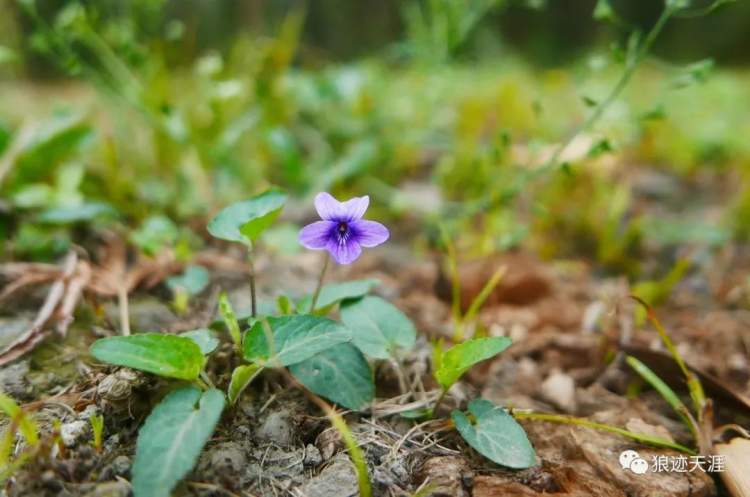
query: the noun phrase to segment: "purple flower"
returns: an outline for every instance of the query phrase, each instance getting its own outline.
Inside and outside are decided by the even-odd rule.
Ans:
[[[322,192],[315,197],[315,207],[322,220],[314,222],[302,228],[299,234],[299,242],[308,249],[327,250],[338,264],[350,264],[360,256],[362,251],[361,247],[373,247],[383,243],[389,238],[389,230],[379,222],[364,220],[362,218],[369,205],[369,196],[357,197],[341,203],[328,193]]]

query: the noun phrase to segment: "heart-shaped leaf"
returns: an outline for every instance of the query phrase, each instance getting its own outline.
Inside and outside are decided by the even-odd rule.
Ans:
[[[262,367],[262,366],[255,364],[250,364],[246,365],[240,365],[233,370],[228,391],[228,399],[231,404],[235,403],[244,390],[251,382]]]
[[[294,315],[268,318],[267,322],[270,329],[266,328],[263,320],[258,320],[246,334],[243,345],[245,359],[249,361],[267,361],[272,362],[279,366],[286,366],[300,362],[334,346],[351,340],[351,331],[343,325],[327,318],[310,315]],[[273,343],[269,345],[269,337]]]
[[[360,299],[343,302],[341,308],[341,320],[351,330],[353,344],[370,357],[385,359],[391,357],[397,347],[410,348],[414,345],[416,338],[416,330],[409,318],[393,305],[379,297],[373,296],[366,296]]]
[[[535,452],[524,431],[520,424],[504,410],[483,399],[475,399],[469,403],[468,409],[474,420],[473,424],[463,411],[456,410],[452,412],[451,417],[459,433],[469,445],[481,454],[496,463],[507,467],[520,469],[532,467],[536,462]]]
[[[219,340],[213,331],[205,328],[187,331],[179,334],[179,336],[188,338],[192,340],[197,344],[204,355],[207,355],[213,352],[219,344]]]
[[[195,380],[199,375],[203,367],[205,359],[198,344],[190,338],[180,336],[154,333],[147,333],[138,335],[111,337],[97,340],[90,348],[90,353],[97,359],[108,363],[141,370],[162,376],[186,380]]]
[[[375,388],[370,367],[362,353],[353,345],[346,343],[342,343],[317,354],[303,361],[290,366],[289,370],[303,385],[313,392],[349,409],[360,410],[373,400]]]
[[[225,402],[223,393],[215,388],[202,393],[198,388],[187,386],[171,392],[156,406],[146,420],[138,435],[132,480],[134,497],[169,497],[172,489],[193,467],[203,447],[212,434],[223,410]]]
[[[476,364],[492,357],[506,349],[511,343],[511,339],[506,337],[487,337],[468,340],[451,348],[445,352],[441,354],[440,363],[439,367],[435,370],[435,377],[440,384],[444,389],[448,389],[469,369]]]
[[[277,190],[269,190],[244,201],[235,203],[220,211],[209,223],[207,228],[210,234],[217,238],[243,243],[247,241],[254,242],[263,231],[272,224],[281,211],[287,198],[285,194]]]
[[[322,287],[316,303],[316,309],[325,309],[346,299],[352,299],[361,297],[367,294],[371,289],[379,284],[378,279],[363,279],[340,283],[325,285]],[[299,300],[296,307],[302,312],[311,312],[312,295],[308,295]]]

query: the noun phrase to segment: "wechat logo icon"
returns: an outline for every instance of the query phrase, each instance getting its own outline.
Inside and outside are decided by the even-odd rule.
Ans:
[[[648,470],[649,466],[647,461],[640,457],[640,455],[635,450],[625,450],[620,454],[619,459],[620,464],[623,469],[627,469],[638,475],[645,474]]]

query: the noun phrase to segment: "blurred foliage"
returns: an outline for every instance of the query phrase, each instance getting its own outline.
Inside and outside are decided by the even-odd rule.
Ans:
[[[205,242],[199,225],[222,207],[275,183],[302,200],[322,190],[373,195],[373,205],[408,229],[414,219],[426,220],[416,242],[435,243],[438,224],[446,226],[462,254],[475,255],[526,245],[546,257],[587,256],[605,268],[635,277],[642,271],[642,255],[654,245],[696,243],[714,246],[733,236],[746,240],[750,235],[750,134],[748,75],[702,60],[685,64],[651,62],[640,69],[625,92],[562,154],[566,165],[532,181],[533,171],[604,99],[621,74],[628,41],[624,34],[649,24],[651,13],[640,18],[618,2],[586,2],[580,22],[613,21],[612,35],[592,44],[563,66],[534,65],[526,52],[512,50],[513,32],[488,38],[492,24],[535,15],[538,23],[561,9],[555,2],[482,1],[434,0],[403,2],[396,11],[403,23],[403,36],[381,44],[381,51],[346,62],[328,62],[314,47],[315,21],[336,2],[259,7],[253,16],[264,21],[244,32],[234,28],[249,13],[224,21],[231,36],[220,43],[207,43],[195,22],[205,7],[163,1],[113,2],[21,2],[10,4],[20,22],[0,44],[0,72],[10,66],[0,97],[0,235],[4,236],[0,257],[50,259],[99,230],[128,228],[130,241],[150,256],[166,247],[177,248],[183,259]],[[682,212],[668,218],[646,208],[649,199],[630,164],[642,164],[669,183],[658,195],[672,199],[680,193],[669,185],[731,178],[720,204],[724,217],[719,225],[694,218],[701,213]],[[20,68],[34,66],[39,59],[54,64],[68,76],[48,84],[28,83]],[[269,235],[268,244],[287,252],[294,233],[293,224]],[[748,12],[732,3],[703,19]],[[231,2],[216,2],[215,9],[231,16],[239,7]]]

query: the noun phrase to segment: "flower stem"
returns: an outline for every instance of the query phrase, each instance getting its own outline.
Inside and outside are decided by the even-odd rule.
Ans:
[[[251,306],[251,316],[256,318],[257,314],[257,309],[256,288],[255,279],[254,256],[252,246],[248,246],[249,279],[250,279]]]
[[[309,312],[312,313],[314,312],[323,284],[324,278],[328,268],[329,262],[329,258],[328,254],[325,254],[323,265],[317,282],[317,285],[312,297],[311,304]]]
[[[576,425],[617,434],[648,445],[660,447],[668,448],[689,454],[695,454],[695,451],[672,441],[662,438],[634,432],[614,426],[602,423],[591,421],[587,419],[564,415],[512,410],[509,413],[516,419],[527,419],[559,423],[572,425]]]

